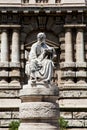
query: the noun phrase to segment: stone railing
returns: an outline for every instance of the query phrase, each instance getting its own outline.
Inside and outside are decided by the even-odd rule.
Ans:
[[[31,4],[43,4],[41,3],[48,4],[53,4],[60,3],[60,0],[22,0],[22,3]]]

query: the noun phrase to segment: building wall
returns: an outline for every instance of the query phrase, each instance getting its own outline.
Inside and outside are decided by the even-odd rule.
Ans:
[[[12,6],[13,1],[8,1],[11,5],[7,8],[1,0],[0,9],[0,64],[0,130],[7,130],[9,123],[13,120],[19,120],[19,106],[20,104],[19,91],[23,86],[23,85],[27,83],[27,77],[25,74],[25,66],[27,59],[28,52],[32,44],[37,40],[36,37],[37,33],[42,31],[46,33],[46,41],[49,45],[54,47],[56,51],[57,57],[54,61],[55,65],[55,69],[53,79],[54,84],[57,84],[59,88],[59,95],[58,100],[60,111],[60,116],[63,116],[69,123],[69,130],[86,130],[87,126],[87,71],[86,67],[87,57],[87,20],[86,5],[84,1],[81,1],[84,6],[79,5],[76,3],[73,4],[77,6],[71,7],[67,1],[66,1],[64,5],[64,1],[57,1],[53,3],[49,3],[49,5],[43,4],[43,8],[39,1],[38,7],[35,5],[30,6],[29,1],[25,2],[21,1],[20,7],[21,8],[13,7]],[[50,4],[52,4],[52,8],[50,8]],[[17,6],[20,5],[16,2]],[[56,2],[59,5],[55,5]],[[24,4],[23,7],[21,4]]]

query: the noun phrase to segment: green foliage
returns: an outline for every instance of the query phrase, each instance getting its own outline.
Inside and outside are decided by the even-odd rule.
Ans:
[[[60,128],[60,130],[66,130],[66,129],[68,126],[68,121],[64,121],[66,120],[62,117],[60,117],[58,121]]]
[[[12,121],[9,125],[9,130],[18,130],[19,125],[20,125],[19,121]]]

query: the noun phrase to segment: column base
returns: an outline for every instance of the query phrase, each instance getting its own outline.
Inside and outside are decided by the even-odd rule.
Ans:
[[[10,67],[14,67],[12,68],[16,67],[14,68],[20,68],[20,62],[10,62]]]
[[[0,62],[0,67],[5,68],[9,67],[9,62],[7,61],[3,62]]]
[[[60,64],[60,66],[62,69],[67,68],[74,68],[76,66],[75,63],[76,62],[64,62]]]
[[[20,86],[20,82],[18,80],[14,79],[13,78],[9,84],[9,86]]]
[[[64,85],[70,84],[74,84],[73,80],[69,79],[68,81],[65,81]]]
[[[86,62],[76,62],[76,67],[79,68],[86,68],[87,65]]]
[[[0,86],[8,86],[8,82],[6,80],[2,79],[0,82]]]
[[[86,81],[82,80],[78,80],[77,83],[78,84],[86,84]]]

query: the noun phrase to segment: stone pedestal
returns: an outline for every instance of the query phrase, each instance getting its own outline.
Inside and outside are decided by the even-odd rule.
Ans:
[[[56,101],[58,97],[58,87],[51,85],[47,85],[43,83],[40,82],[35,84],[30,85],[28,84],[29,85],[24,85],[22,90],[20,92],[20,97],[22,102],[20,108],[20,117],[21,123],[19,129],[20,130],[58,130],[58,123],[59,111],[59,107],[57,103],[56,102]]]

